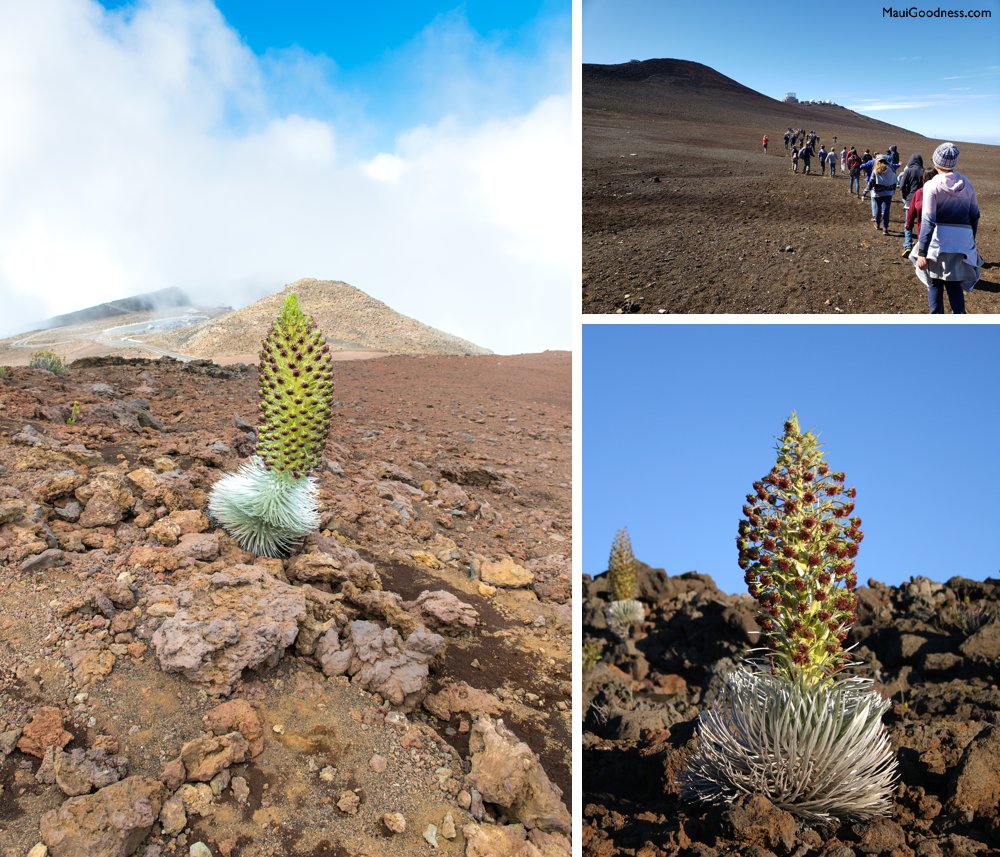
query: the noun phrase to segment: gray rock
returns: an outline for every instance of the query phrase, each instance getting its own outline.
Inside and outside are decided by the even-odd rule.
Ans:
[[[37,572],[50,568],[63,560],[64,554],[62,550],[55,548],[49,548],[41,553],[27,558],[20,563],[19,568],[20,572]]]
[[[352,681],[373,693],[379,693],[393,705],[405,711],[413,710],[427,694],[430,663],[443,647],[443,638],[420,627],[403,640],[394,628],[384,628],[372,622],[360,620],[351,623],[342,640],[335,628],[331,628],[317,643],[315,654],[325,675],[349,675]]]
[[[430,591],[425,590],[413,601],[404,603],[403,607],[419,616],[432,628],[436,630],[454,633],[474,628],[478,620],[478,613],[472,605],[463,602],[453,594],[444,590]]]
[[[306,616],[305,596],[301,589],[279,581],[261,567],[237,564],[229,569],[209,575],[195,574],[175,586],[157,588],[164,612],[178,604],[175,612],[155,631],[151,641],[161,668],[165,671],[182,673],[191,680],[205,685],[209,693],[227,695],[243,669],[275,665],[296,638],[299,624]]]

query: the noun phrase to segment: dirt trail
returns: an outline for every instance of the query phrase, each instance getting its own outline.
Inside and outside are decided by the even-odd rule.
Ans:
[[[937,142],[834,107],[793,108],[731,85],[691,86],[672,71],[637,80],[584,74],[583,263],[583,309],[589,313],[927,313],[926,290],[901,255],[903,210],[897,194],[891,210],[890,238],[873,229],[869,204],[850,196],[848,176],[822,177],[815,162],[813,176],[793,175],[781,139],[787,126],[815,128],[825,142],[836,133],[840,143],[878,151],[896,143],[904,163],[911,153],[920,153],[928,165]],[[1000,169],[995,147],[960,143],[959,170],[975,183],[983,215],[977,244],[987,264],[981,282],[967,300],[969,313],[1000,313],[1000,235],[994,214],[1000,206]],[[765,132],[770,136],[769,154],[763,155],[759,141]]]

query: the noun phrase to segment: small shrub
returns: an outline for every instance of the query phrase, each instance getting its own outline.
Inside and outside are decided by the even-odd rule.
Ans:
[[[585,672],[591,670],[600,662],[604,645],[604,640],[587,640],[583,642],[582,653],[582,665]]]
[[[8,367],[6,366],[0,365],[0,378],[1,378],[5,377],[8,373]]]
[[[78,401],[74,401],[70,409],[70,413],[66,421],[67,425],[74,425],[81,419],[81,412]]]
[[[66,370],[65,364],[61,357],[49,350],[41,350],[32,354],[29,364],[29,368],[44,369],[52,372],[55,374],[64,374]]]

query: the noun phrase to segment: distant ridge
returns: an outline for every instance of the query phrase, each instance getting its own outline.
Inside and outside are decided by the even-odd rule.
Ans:
[[[190,300],[180,288],[170,287],[104,303],[47,319],[39,324],[39,329],[47,329],[85,323],[140,312],[150,311],[167,308],[190,306]]]
[[[650,115],[696,119],[718,115],[724,110],[728,120],[772,129],[772,134],[785,127],[851,127],[879,133],[921,136],[907,129],[878,120],[833,104],[785,103],[752,89],[702,63],[674,58],[656,58],[617,64],[583,64],[583,96],[585,109],[618,113],[635,113],[637,108]]]
[[[254,360],[260,342],[279,313],[286,295],[295,292],[305,313],[313,316],[334,351],[363,351],[401,355],[432,354],[472,355],[492,352],[463,339],[441,331],[399,313],[362,291],[344,282],[310,279],[299,280],[286,286],[281,290],[241,309],[212,318],[199,324],[149,337],[145,341],[198,357],[223,361],[241,356]]]
[[[735,91],[740,91],[760,96],[761,94],[703,64],[691,61],[675,59],[651,59],[642,61],[634,60],[626,63],[609,65],[593,64],[583,64],[583,78],[606,78],[636,82],[658,77],[669,78],[674,84],[702,88],[720,88]]]

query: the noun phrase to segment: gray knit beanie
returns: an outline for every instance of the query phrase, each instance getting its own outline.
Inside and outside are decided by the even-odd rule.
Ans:
[[[933,161],[934,165],[943,169],[952,170],[956,165],[959,154],[959,148],[953,143],[948,142],[940,145],[936,148],[933,154]]]

